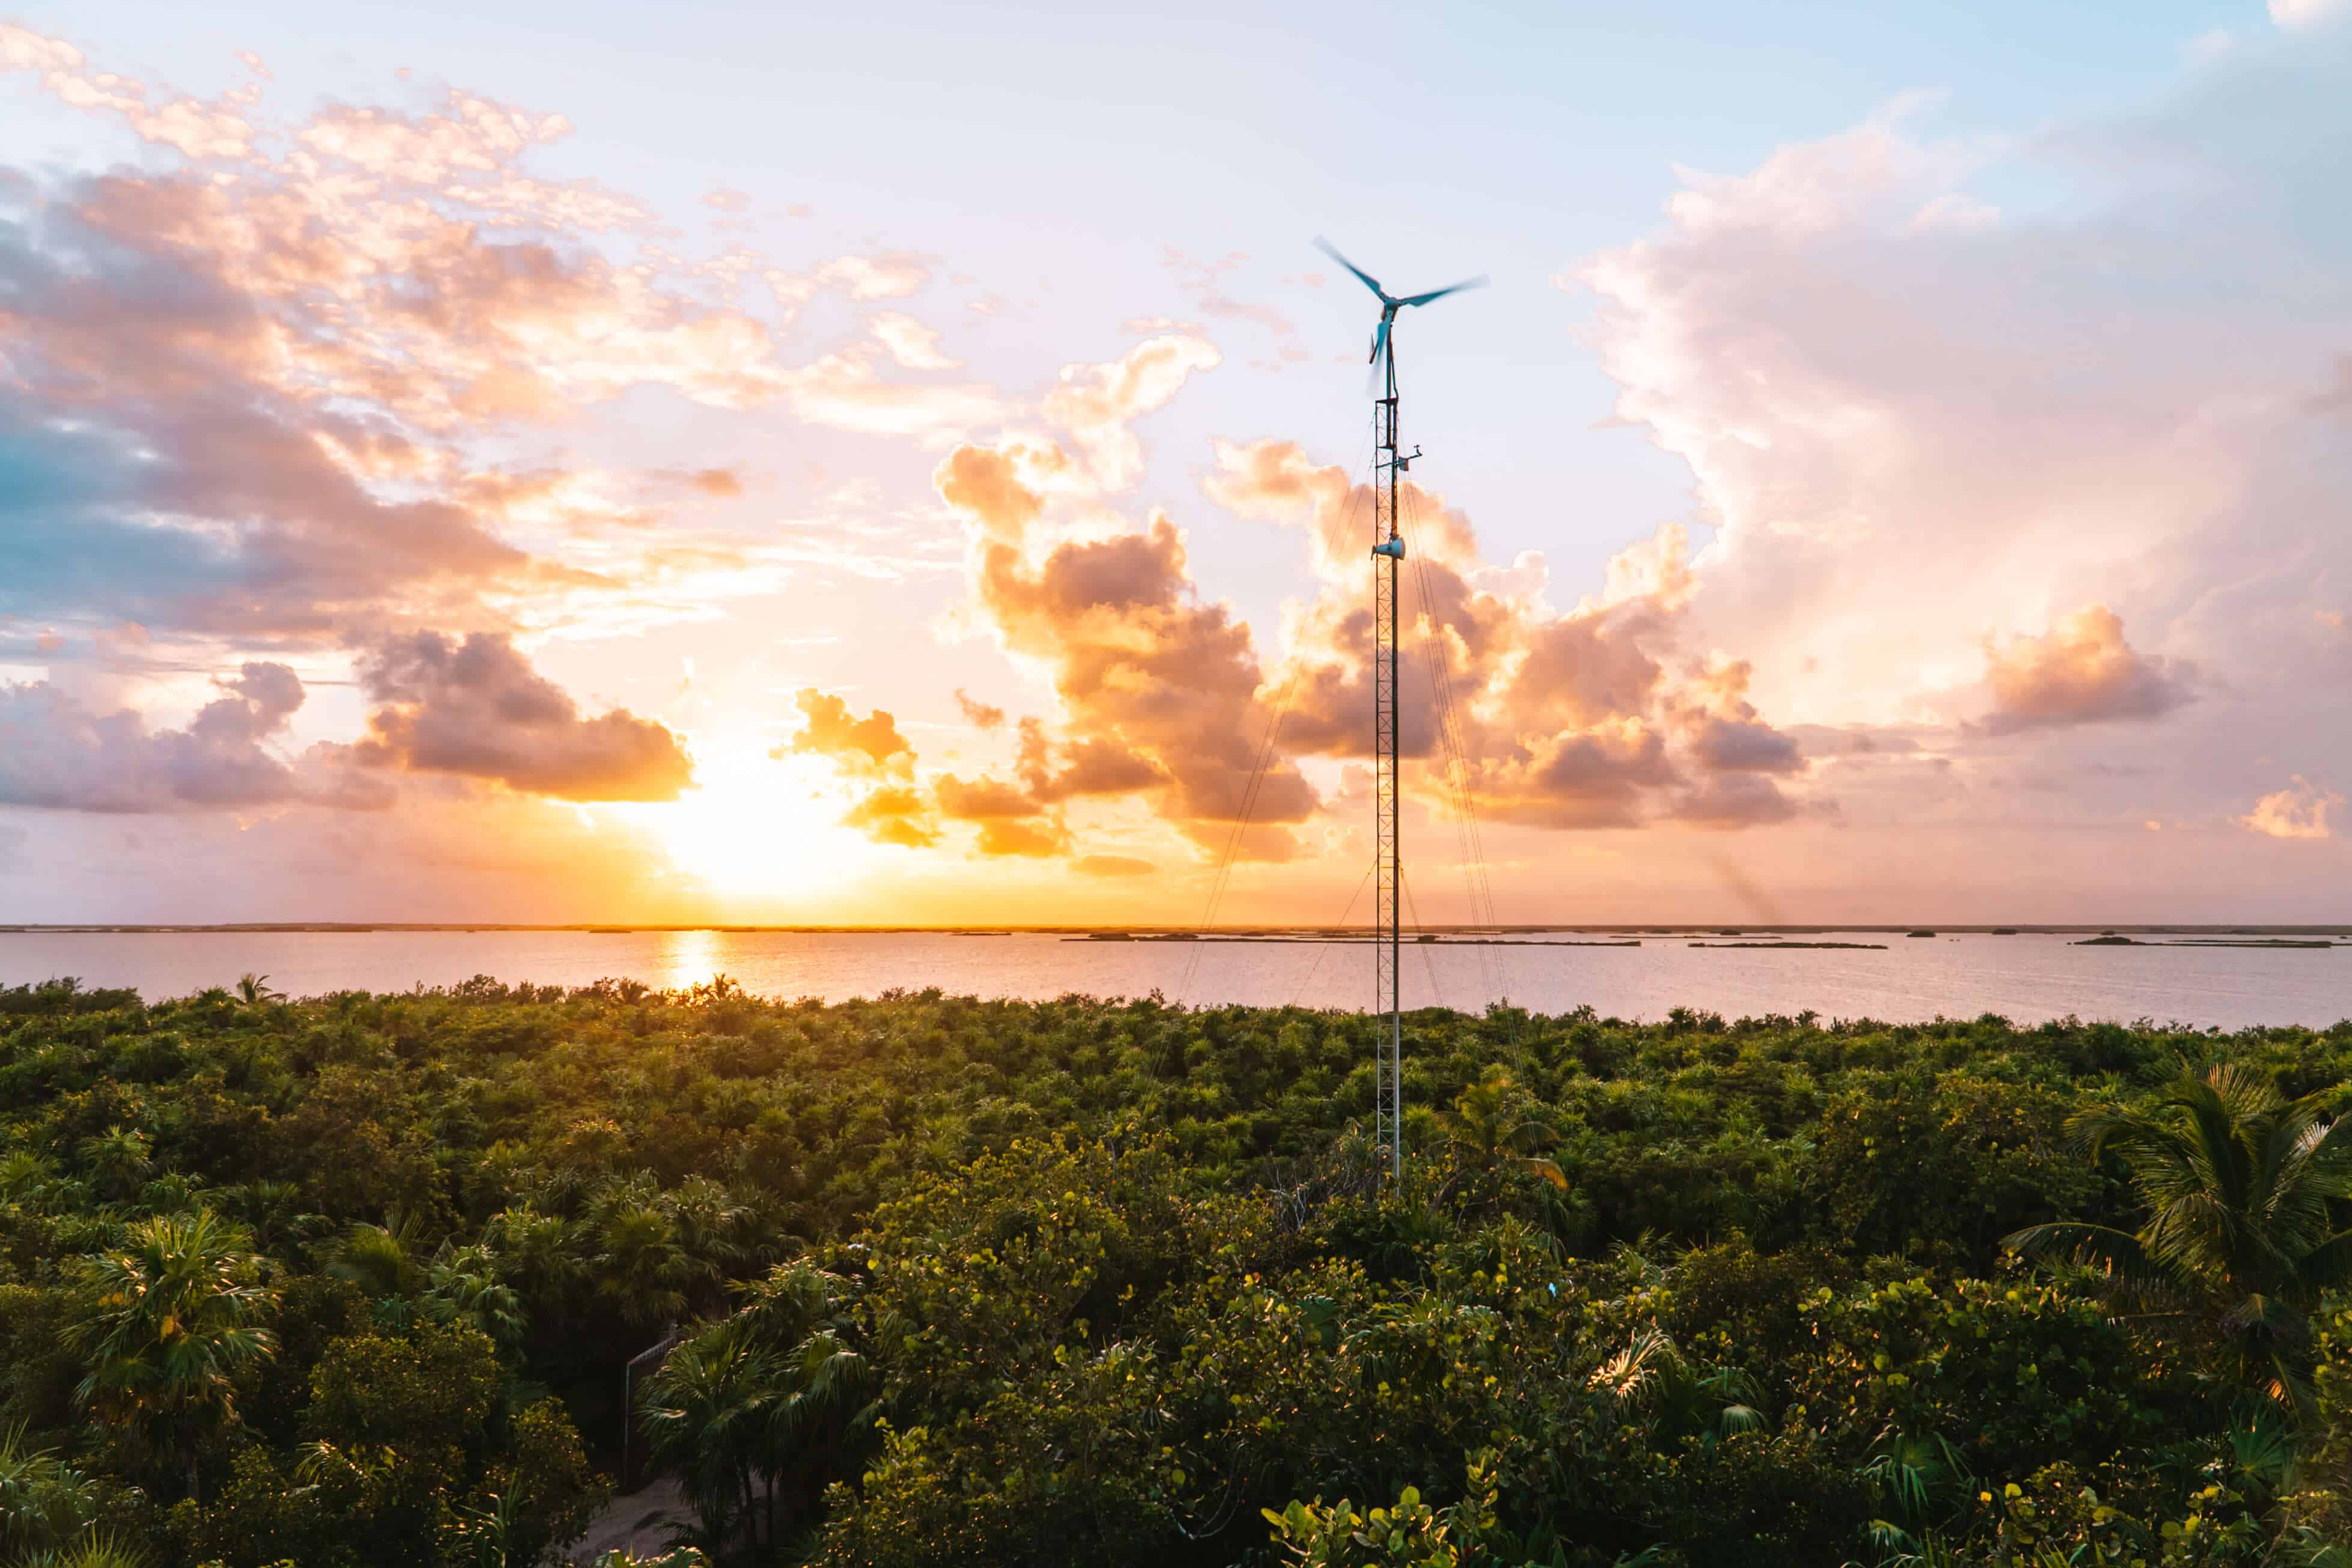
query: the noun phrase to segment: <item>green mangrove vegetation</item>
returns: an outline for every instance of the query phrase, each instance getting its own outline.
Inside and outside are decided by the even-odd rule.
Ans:
[[[1353,1014],[1067,998],[1041,1005],[911,993],[835,1005],[758,1000],[722,980],[688,992],[499,985],[287,1000],[251,976],[239,986],[157,1004],[61,982],[0,991],[0,1563],[335,1568],[555,1563],[641,1471],[674,1479],[695,1519],[673,1562],[841,1564],[1788,1565],[2325,1565],[2352,1563],[2352,1026],[2239,1032],[1983,1018],[1916,1026],[1677,1012],[1662,1023],[1429,1011],[1410,1017],[1406,1179],[1383,1183],[1367,1142],[1372,1023]]]

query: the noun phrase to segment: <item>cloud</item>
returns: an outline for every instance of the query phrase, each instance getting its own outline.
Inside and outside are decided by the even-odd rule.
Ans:
[[[933,781],[934,793],[943,815],[951,819],[980,824],[975,847],[984,856],[1050,857],[1066,852],[1072,843],[1072,834],[1058,815],[1047,815],[1044,805],[1026,792],[1003,781],[985,776],[967,782],[953,774],[941,774]]]
[[[1154,874],[1159,868],[1154,861],[1131,857],[1098,854],[1081,857],[1073,862],[1073,868],[1087,876],[1107,879],[1131,878]]]
[[[2284,29],[2297,29],[2312,26],[2344,15],[2347,10],[2346,0],[2268,0],[2268,15],[2274,24]]]
[[[844,698],[805,687],[796,693],[794,702],[805,721],[803,726],[778,753],[811,754],[829,758],[843,773],[854,776],[889,776],[903,779],[911,777],[916,755],[911,745],[898,730],[893,714],[877,709],[862,720],[854,717]]]
[[[533,162],[571,132],[570,121],[454,88],[422,110],[332,102],[300,119],[263,118],[251,89],[208,106],[165,97],[89,64],[72,45],[13,27],[0,33],[0,68],[33,71],[66,109],[121,121],[182,154],[177,165],[88,175],[15,170],[0,184],[0,295],[8,300],[8,375],[0,388],[0,612],[103,622],[126,617],[211,644],[334,647],[389,630],[463,625],[543,626],[595,605],[629,625],[707,612],[658,571],[624,572],[585,542],[604,524],[643,520],[616,482],[604,515],[553,533],[540,529],[506,464],[528,430],[565,425],[606,402],[653,386],[709,409],[745,410],[788,401],[803,418],[859,431],[948,438],[999,414],[990,387],[889,382],[869,341],[788,365],[771,325],[732,301],[763,263],[742,253],[696,263],[646,247],[632,261],[611,240],[616,229],[652,237],[646,208],[592,180],[541,178]],[[887,251],[835,257],[803,273],[772,272],[790,303],[829,290],[858,302],[908,297],[929,282],[929,258]],[[895,349],[919,357],[920,334],[892,328]],[[724,469],[695,481],[724,496]]]
[[[2061,619],[2042,637],[2014,637],[2003,647],[1986,641],[1987,680],[1996,704],[1984,727],[1995,733],[2123,719],[2154,719],[2177,708],[2189,697],[2184,679],[2160,660],[2136,652],[2125,641],[2121,618],[2103,605],[2092,605]]]
[[[868,329],[901,368],[922,370],[950,370],[959,368],[962,363],[944,354],[939,348],[940,332],[913,317],[901,312],[887,311],[877,313],[869,319]]]
[[[1002,726],[1006,717],[1004,709],[973,700],[961,687],[953,694],[958,707],[967,722],[982,731],[992,731]]]
[[[1153,762],[1117,742],[1097,738],[1056,744],[1035,718],[1024,718],[1019,726],[1016,768],[1030,794],[1041,801],[1056,802],[1090,795],[1121,795],[1154,788],[1168,783],[1168,774]]]
[[[63,40],[47,37],[13,24],[0,23],[0,69],[37,71],[47,89],[76,109],[116,115],[143,140],[171,147],[189,157],[242,158],[251,151],[255,132],[241,113],[245,100],[234,92],[210,103],[185,97],[152,101],[144,84],[114,72],[89,70],[80,51]]]
[[[1050,858],[1066,852],[1072,837],[1062,823],[1050,819],[997,819],[983,822],[974,846],[982,856],[996,857]]]
[[[2282,839],[2323,839],[2334,837],[2327,815],[2346,803],[2343,795],[2315,785],[2300,775],[2294,775],[2289,788],[2261,796],[2250,814],[2234,819],[2249,831]]]
[[[702,204],[722,213],[739,214],[749,209],[752,198],[745,192],[724,186],[715,186],[701,197]]]
[[[859,798],[840,820],[843,825],[859,830],[876,842],[912,848],[925,848],[936,844],[940,836],[930,802],[918,791],[907,786],[887,785],[874,788]]]
[[[1055,470],[1059,454],[964,445],[950,455],[935,475],[941,497],[967,519],[972,533],[974,607],[1011,654],[1040,662],[1050,671],[1063,709],[1063,737],[1092,768],[1126,766],[1125,789],[1149,789],[1161,816],[1200,844],[1223,846],[1244,814],[1265,828],[1249,841],[1253,855],[1281,859],[1297,852],[1295,838],[1281,826],[1306,821],[1317,807],[1314,792],[1291,762],[1276,756],[1262,768],[1261,750],[1273,714],[1259,696],[1260,671],[1248,631],[1224,605],[1202,603],[1188,571],[1181,533],[1165,516],[1154,516],[1145,530],[1097,538],[1053,540],[1040,525],[1045,499],[1024,479],[1024,468]],[[1032,750],[1032,776],[1050,784],[1050,769]]]
[[[982,384],[887,381],[868,347],[856,345],[826,355],[785,375],[782,385],[793,412],[804,420],[855,433],[884,437],[932,437],[949,439],[969,429],[997,421],[1004,412],[1003,402],[993,389]]]
[[[803,727],[772,754],[811,754],[829,760],[838,776],[868,784],[841,819],[842,823],[880,843],[912,848],[929,847],[940,839],[937,808],[930,795],[914,786],[916,754],[888,711],[877,710],[859,720],[840,696],[804,687],[795,696],[795,705],[803,716]]]
[[[1039,813],[1040,804],[1018,788],[996,779],[984,777],[967,782],[950,773],[937,777],[932,784],[944,815],[959,820],[985,821],[1032,816]]]
[[[1784,821],[1797,815],[1801,808],[1767,778],[1748,774],[1733,773],[1708,779],[1676,802],[1672,814],[1676,819],[1711,827],[1745,827]]]
[[[1129,427],[1133,420],[1164,405],[1179,393],[1193,372],[1213,369],[1223,362],[1219,351],[1202,337],[1170,332],[1145,340],[1111,363],[1066,365],[1043,403],[1043,413],[1049,422],[1069,432],[1100,488],[1113,492],[1131,486],[1142,475],[1142,443]]]
[[[769,280],[780,298],[797,303],[823,289],[835,289],[859,302],[910,297],[929,286],[932,258],[911,253],[889,252],[873,256],[845,254],[825,262],[805,275],[774,274]]]
[[[1400,499],[1409,542],[1402,593],[1402,669],[1425,699],[1404,705],[1399,740],[1409,791],[1448,816],[1465,795],[1485,818],[1552,828],[1621,826],[1700,811],[1718,824],[1776,819],[1795,809],[1766,810],[1780,793],[1743,784],[1709,792],[1704,782],[1717,773],[1802,774],[1808,765],[1794,742],[1762,719],[1746,695],[1751,668],[1744,661],[1685,656],[1683,616],[1695,587],[1682,531],[1671,524],[1611,559],[1599,591],[1562,612],[1546,603],[1549,575],[1538,557],[1502,574],[1485,566],[1471,521],[1425,488],[1408,480]],[[1283,743],[1300,751],[1353,759],[1370,755],[1370,616],[1363,576],[1372,497],[1339,468],[1315,466],[1291,443],[1222,444],[1206,491],[1232,511],[1305,530],[1320,591],[1286,616],[1286,658],[1276,682],[1290,694]]]
[[[1583,259],[1560,281],[1598,300],[1591,340],[1619,389],[1613,415],[1690,468],[1700,523],[1670,647],[1651,633],[1633,640],[1669,687],[1682,677],[1678,651],[1727,651],[1752,668],[1747,700],[1777,729],[1912,735],[1921,754],[1820,753],[1822,784],[1853,795],[1846,828],[1994,821],[2048,847],[2085,818],[2210,820],[2245,809],[2243,765],[2288,732],[2328,738],[2305,765],[2315,774],[2345,760],[2352,712],[2339,644],[2321,634],[2352,579],[2352,537],[2337,525],[2352,475],[2340,407],[2347,300],[2333,280],[2352,262],[2352,228],[2298,219],[2327,203],[2352,111],[2342,88],[2352,37],[2330,27],[2243,45],[2149,104],[2009,140],[1938,136],[1926,104],[1905,104],[1835,135],[1784,147],[1742,174],[1687,174],[1660,231]],[[1683,725],[1676,765],[1733,762],[1714,725]],[[1632,661],[1604,689],[1621,708],[1647,674]],[[2049,192],[1995,211],[1981,197],[1992,188]],[[1961,744],[1967,719],[2007,741],[1992,748]],[[2059,786],[2032,799],[2018,793],[2027,776]]]
[[[391,804],[391,792],[378,781],[353,775],[341,762],[342,748],[324,747],[292,763],[272,750],[305,696],[301,681],[289,666],[272,662],[247,662],[235,679],[215,682],[222,694],[206,704],[181,729],[150,730],[140,714],[129,709],[99,714],[48,682],[0,687],[0,805],[87,812],[131,813],[240,809],[304,803],[344,808],[380,808]]]
[[[473,632],[457,642],[436,631],[384,638],[363,652],[357,667],[361,686],[376,707],[368,717],[368,734],[354,750],[366,764],[495,780],[516,790],[576,801],[671,801],[693,784],[692,763],[680,739],[660,723],[619,709],[584,719],[571,696],[537,673],[505,636]]]
[[[1243,267],[1249,259],[1245,253],[1233,252],[1214,262],[1190,258],[1171,246],[1163,249],[1162,259],[1201,312],[1213,317],[1247,320],[1265,327],[1277,338],[1294,337],[1297,327],[1285,314],[1272,305],[1246,303],[1226,294],[1221,279]],[[1318,277],[1309,286],[1320,285]]]

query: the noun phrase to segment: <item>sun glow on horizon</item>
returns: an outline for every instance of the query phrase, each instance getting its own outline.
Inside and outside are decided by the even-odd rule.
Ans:
[[[772,758],[760,737],[719,735],[697,745],[698,787],[673,802],[633,807],[632,814],[659,841],[676,869],[718,893],[792,898],[803,894],[835,892],[854,885],[876,865],[876,847],[837,820],[847,805],[835,792],[829,769],[813,758]]]

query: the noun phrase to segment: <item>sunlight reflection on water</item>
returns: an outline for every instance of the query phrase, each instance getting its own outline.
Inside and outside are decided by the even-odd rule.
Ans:
[[[643,979],[664,989],[683,990],[709,980],[717,973],[726,972],[719,932],[705,930],[653,933],[659,944],[657,954],[658,968],[655,973],[626,977]]]

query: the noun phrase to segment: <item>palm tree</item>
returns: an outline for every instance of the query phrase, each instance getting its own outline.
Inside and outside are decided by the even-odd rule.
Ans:
[[[638,1327],[674,1321],[688,1311],[691,1293],[717,1279],[717,1268],[689,1249],[673,1205],[656,1185],[650,1173],[641,1172],[631,1177],[604,1184],[592,1202],[589,1218],[598,1244],[593,1259],[599,1293],[610,1298],[624,1321]]]
[[[1560,1191],[1567,1189],[1567,1179],[1555,1161],[1526,1152],[1528,1146],[1552,1134],[1548,1127],[1526,1114],[1526,1100],[1507,1070],[1496,1066],[1455,1098],[1452,1110],[1439,1114],[1439,1121],[1454,1149],[1463,1174],[1468,1177],[1480,1202],[1498,1204],[1507,1173],[1537,1175]]]
[[[14,1557],[57,1552],[89,1527],[99,1512],[100,1500],[96,1485],[87,1475],[58,1460],[52,1449],[30,1446],[22,1423],[0,1432],[0,1550]]]
[[[425,1311],[437,1321],[459,1321],[479,1331],[502,1349],[510,1351],[520,1344],[527,1323],[520,1295],[502,1279],[498,1257],[486,1246],[479,1244],[458,1248],[446,1242],[426,1268]]]
[[[848,1342],[847,1281],[803,1258],[774,1267],[763,1279],[742,1288],[743,1306],[735,1318],[757,1343],[778,1359],[761,1461],[768,1478],[768,1536],[776,1540],[780,1497],[787,1475],[796,1479],[795,1512],[804,1510],[852,1457],[845,1439],[871,1424],[883,1386],[879,1372]]]
[[[2125,1310],[2195,1324],[2232,1380],[2298,1410],[2309,1404],[2310,1312],[2326,1289],[2352,1281],[2352,1236],[2343,1205],[2352,1195],[2352,1122],[2323,1115],[2324,1094],[2287,1100],[2266,1078],[2226,1064],[2167,1085],[2150,1111],[2097,1109],[2075,1115],[2068,1127],[2094,1160],[2111,1150],[2123,1157],[2147,1217],[2136,1233],[2082,1222],[2045,1224],[2017,1231],[2003,1245],[2024,1254],[2065,1253],[2101,1274],[2113,1297]]]
[[[414,1300],[426,1286],[426,1273],[415,1256],[417,1227],[414,1215],[394,1215],[390,1225],[357,1223],[333,1247],[326,1272],[357,1287],[371,1301],[374,1319],[381,1328],[404,1329],[412,1320]]]
[[[235,991],[240,1005],[249,1010],[257,1010],[269,1003],[284,1001],[283,994],[269,987],[268,984],[269,976],[248,972],[239,976]]]
[[[1702,1368],[1690,1361],[1664,1329],[1652,1325],[1636,1332],[1624,1347],[1595,1368],[1587,1383],[1612,1421],[1642,1420],[1654,1434],[1672,1442],[1689,1436],[1709,1450],[1738,1434],[1760,1429],[1765,1420],[1751,1402],[1757,1395],[1751,1378],[1735,1367]]]
[[[121,1200],[136,1193],[152,1170],[151,1142],[143,1132],[118,1125],[110,1128],[107,1132],[84,1139],[79,1150],[83,1163],[89,1169],[96,1185],[110,1197]]]
[[[772,1543],[777,1537],[779,1493],[788,1474],[798,1481],[795,1512],[806,1511],[830,1481],[843,1478],[856,1455],[851,1436],[872,1428],[884,1386],[877,1368],[850,1345],[841,1329],[825,1326],[808,1334],[782,1357],[780,1384],[770,1404],[761,1459],[768,1477],[768,1536]]]
[[[747,1322],[740,1315],[709,1325],[678,1343],[646,1384],[639,1415],[656,1462],[677,1466],[686,1491],[701,1518],[709,1547],[723,1547],[738,1529],[751,1526],[754,1504],[753,1472],[769,1426],[780,1369],[777,1357],[757,1344]]]
[[[184,1463],[189,1497],[198,1495],[198,1456],[207,1436],[236,1421],[235,1377],[275,1352],[275,1337],[257,1321],[273,1309],[277,1292],[263,1281],[263,1261],[250,1253],[248,1234],[205,1208],[189,1212],[161,1215],[131,1225],[119,1248],[82,1258],[74,1274],[82,1312],[65,1331],[64,1340],[89,1365],[76,1395],[85,1406],[131,1429]]]

